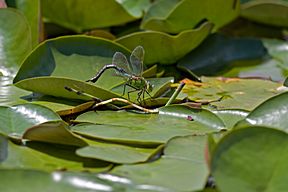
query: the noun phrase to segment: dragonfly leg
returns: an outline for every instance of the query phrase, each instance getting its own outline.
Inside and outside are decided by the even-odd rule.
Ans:
[[[132,93],[138,91],[137,89],[133,90],[127,92],[128,98],[129,101],[130,99],[130,93]],[[137,100],[138,102],[138,99]]]
[[[151,99],[152,97],[148,91],[146,89],[145,91],[149,96]]]
[[[144,101],[144,95],[143,90],[141,90],[136,94],[138,95],[137,100],[139,104],[141,104],[141,95],[143,95],[143,100],[142,101]]]
[[[122,96],[124,96],[126,89],[127,81],[124,85],[124,87],[123,91]],[[129,98],[128,97],[128,99],[129,99]]]
[[[130,99],[130,93],[132,93],[137,91],[140,90],[128,83],[132,81],[127,81],[124,86],[124,90],[126,85],[134,89],[135,90],[129,91],[127,92],[128,98],[129,101]]]

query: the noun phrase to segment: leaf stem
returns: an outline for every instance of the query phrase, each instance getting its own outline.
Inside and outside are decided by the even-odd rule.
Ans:
[[[176,98],[179,94],[181,90],[182,90],[185,85],[184,81],[183,83],[182,81],[175,91],[168,101],[165,106],[167,106],[171,104]]]

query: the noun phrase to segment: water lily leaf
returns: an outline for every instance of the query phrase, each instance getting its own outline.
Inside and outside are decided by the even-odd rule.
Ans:
[[[85,136],[111,141],[125,143],[147,145],[155,145],[167,142],[171,138],[175,136],[179,136],[197,134],[202,134],[214,132],[217,132],[225,128],[224,123],[216,115],[209,111],[204,109],[193,109],[186,106],[178,105],[173,105],[161,108],[159,114],[140,114],[123,111],[107,111],[87,112],[77,117],[76,122],[88,122],[89,124],[81,124],[71,127],[72,131]],[[96,124],[90,124],[95,122]]]
[[[267,49],[270,56],[281,63],[278,65],[287,72],[288,70],[288,58],[287,53],[288,49],[287,47],[288,45],[286,41],[273,39],[266,39],[262,40],[264,45]]]
[[[214,151],[212,159],[211,168],[212,174],[215,179],[217,187],[221,192],[232,192],[230,191],[241,192],[245,191],[256,192],[260,190],[275,192],[278,191],[285,191],[288,187],[286,179],[288,175],[286,171],[288,168],[286,163],[288,151],[288,137],[286,133],[282,131],[270,128],[260,127],[248,127],[250,128],[237,129],[225,135],[221,141],[219,142]]]
[[[218,75],[225,76],[236,77],[234,76],[243,77],[260,77],[268,79],[272,79],[274,81],[283,81],[288,75],[288,71],[287,42],[282,40],[270,39],[262,39],[263,46],[265,47],[267,51],[270,56],[269,58],[263,58],[262,60],[258,60],[251,62],[236,62],[231,65],[233,68],[224,72]]]
[[[31,191],[31,186],[33,186],[33,190],[38,191],[43,191],[43,185],[46,191],[65,191],[78,192],[97,191],[101,192],[114,191],[124,191],[122,190],[137,192],[173,192],[172,190],[162,187],[158,186],[144,185],[139,185],[132,183],[129,179],[112,175],[106,174],[98,174],[83,172],[65,172],[67,171],[49,173],[40,171],[30,170],[24,170],[14,169],[10,170],[4,169],[0,169],[1,173],[0,178],[3,183],[0,188],[1,190],[9,192],[13,190],[27,192]],[[115,182],[115,180],[119,181],[121,182]],[[13,186],[13,189],[10,187]]]
[[[230,0],[215,1],[211,0],[197,1],[185,0],[181,1],[173,0],[159,0],[152,5],[146,14],[142,22],[141,28],[146,29],[166,32],[169,33],[178,33],[184,30],[191,29],[193,28],[202,21],[206,19],[214,23],[216,28],[217,29],[235,19],[238,15],[240,7],[238,1]],[[222,13],[225,12],[225,14]]]
[[[120,164],[132,164],[137,163],[144,162],[148,160],[160,150],[162,148],[143,148],[125,145],[124,145],[109,143],[98,142],[89,140],[89,141],[85,140],[90,144],[88,146],[81,148],[76,151],[76,154],[82,157],[93,158],[110,162]]]
[[[27,102],[24,98],[24,96],[31,94],[31,92],[21,89],[13,85],[11,85],[12,79],[12,77],[6,76],[0,76],[0,106],[10,106],[18,104],[22,104]]]
[[[20,81],[14,85],[17,87],[35,92],[62,98],[77,99],[85,100],[87,101],[92,99],[91,97],[99,98],[100,99],[105,100],[117,97],[123,98],[124,97],[128,98],[127,92],[130,88],[127,88],[126,94],[122,95],[124,89],[122,85],[112,90],[107,90],[94,84],[76,80],[66,78],[56,77],[34,77],[36,78],[31,78]],[[152,91],[150,95],[154,97],[158,96],[167,90],[173,78],[160,78],[155,79],[151,79],[151,81],[148,79],[154,87],[154,91]],[[73,88],[75,90],[89,95],[78,94],[72,91],[68,91],[65,87]],[[136,101],[137,96],[137,92],[131,94],[131,100],[135,99]],[[149,95],[145,93],[147,100],[151,99]]]
[[[39,42],[41,34],[40,33],[41,22],[40,9],[40,0],[33,0],[29,1],[23,0],[12,0],[14,1],[9,1],[7,2],[9,7],[13,6],[14,7],[16,8],[24,14],[29,24],[31,30],[32,44],[33,47],[37,45]]]
[[[23,135],[22,139],[27,139],[33,141],[38,141],[43,142],[60,144],[65,145],[82,146],[82,147],[87,145],[87,143],[69,130],[68,124],[67,124],[63,121],[49,121],[51,122],[46,122],[27,129]]]
[[[88,158],[79,157],[75,153],[76,149],[75,147],[59,145],[51,145],[43,143],[29,142],[24,146],[19,146],[7,140],[2,137],[1,142],[1,146],[5,145],[6,148],[1,147],[1,155],[5,155],[5,159],[0,163],[0,168],[19,169],[30,169],[47,171],[62,170],[75,170],[79,171],[88,170],[97,172],[104,171],[108,170],[111,166],[109,163]]]
[[[287,15],[288,11],[288,2],[284,0],[265,0],[257,1],[253,0],[255,1],[250,1],[244,4],[242,4],[241,16],[247,19],[249,19],[253,21],[261,23],[275,26],[286,27],[288,26],[288,21],[287,23],[288,17]]]
[[[288,92],[287,92],[280,94],[267,100],[258,106],[252,111],[249,114],[245,119],[237,124],[237,128],[246,125],[255,125],[272,127],[281,129],[282,130],[287,131],[288,127],[287,128],[288,121],[286,117],[287,117],[288,109]]]
[[[231,109],[227,109],[225,110],[219,110],[211,111],[214,113],[223,120],[224,123],[228,129],[230,129],[234,127],[236,123],[240,122],[239,121],[244,119],[249,113],[249,112],[245,110]]]
[[[116,2],[120,3],[127,12],[131,15],[137,18],[143,17],[142,16],[144,11],[147,11],[151,4],[152,3],[148,1],[150,0],[126,0],[118,1],[116,0]]]
[[[261,103],[271,97],[272,97],[284,91],[280,88],[283,86],[279,83],[276,83],[268,80],[254,79],[225,78],[202,77],[202,83],[190,81],[189,80],[183,89],[182,88],[182,93],[187,95],[188,99],[198,102],[213,102],[209,104],[212,105],[218,109],[239,109],[251,111],[252,110]]]
[[[31,103],[32,103],[44,106],[51,109],[52,110],[57,113],[61,116],[64,115],[73,114],[74,110],[75,112],[76,113],[82,111],[81,109],[78,110],[78,105],[82,105],[81,104],[84,102],[81,100],[66,99],[62,98],[45,95],[43,95],[41,96],[34,99],[34,97]],[[89,108],[88,105],[85,109]],[[92,102],[94,103],[96,102],[94,101]],[[92,101],[90,101],[91,104]],[[86,106],[85,103],[84,106]],[[82,107],[79,106],[79,107],[80,108]]]
[[[15,75],[22,61],[29,52],[31,51],[32,47],[31,32],[28,24],[26,20],[24,15],[15,9],[9,8],[0,9],[0,37],[1,41],[0,54],[0,73],[5,76],[11,76]],[[9,22],[7,22],[7,18],[9,18]],[[17,49],[14,48],[17,47]]]
[[[58,97],[74,99],[91,100],[91,97],[83,95],[76,94],[75,92],[69,91],[64,87],[67,87],[72,88],[78,91],[87,93],[95,97],[100,98],[104,100],[109,99],[115,97],[121,97],[121,96],[109,91],[88,83],[81,81],[70,79],[58,77],[39,77],[35,78],[31,78],[23,80],[14,85],[23,89],[28,90],[35,92],[54,96]]]
[[[213,23],[206,22],[198,28],[194,30],[189,30],[183,31],[177,35],[169,35],[165,33],[153,31],[149,31],[132,33],[126,36],[117,39],[116,42],[121,44],[132,50],[138,45],[142,45],[145,50],[145,58],[144,60],[147,65],[151,65],[156,63],[167,64],[172,64],[198,46],[208,35],[213,27]]]
[[[126,177],[137,183],[140,183],[161,186],[171,189],[175,191],[193,191],[203,189],[206,183],[207,178],[209,173],[204,157],[204,150],[206,143],[206,137],[202,136],[187,136],[185,137],[177,137],[170,140],[167,144],[167,146],[164,151],[164,155],[158,160],[150,163],[134,165],[127,165],[119,166],[113,169],[111,173],[122,176]]]
[[[229,77],[250,78],[257,78],[270,79],[274,81],[278,81],[279,82],[284,80],[288,74],[288,70],[284,69],[281,62],[275,59],[271,58],[265,58],[265,59],[253,61],[240,61],[234,62],[231,66],[232,68],[225,71],[219,73],[219,76]]]
[[[177,67],[185,71],[189,70],[198,75],[213,75],[218,73],[223,70],[227,69],[228,67],[232,67],[231,65],[233,61],[255,59],[260,58],[266,55],[266,50],[261,40],[250,38],[236,38],[228,37],[218,34],[213,34],[206,39],[201,45],[181,59],[178,63]]]
[[[112,58],[115,52],[119,51],[128,56],[130,52],[122,46],[111,41],[100,38],[77,35],[75,36],[66,36],[47,40],[39,45],[37,48],[32,51],[30,55],[26,58],[14,79],[14,83],[15,83],[28,78],[44,76],[51,76],[64,77],[84,81],[88,80],[96,74],[104,65],[112,62]],[[107,71],[103,76],[109,76],[110,80],[108,82],[101,80],[102,76],[96,83],[108,89],[118,84],[122,80],[121,77],[112,76],[112,71]]]
[[[135,2],[130,1],[100,0],[96,5],[94,0],[86,0],[84,4],[81,0],[64,0],[57,2],[58,1],[53,2],[41,1],[42,4],[43,14],[46,20],[46,21],[58,24],[59,25],[73,30],[77,32],[81,32],[88,29],[110,27],[110,26],[123,24],[137,19],[142,16],[142,10],[149,6],[149,0],[139,0]]]
[[[61,119],[58,114],[55,113],[51,110],[45,107],[39,105],[26,103],[28,104],[23,104],[17,105],[10,107],[4,106],[0,106],[0,117],[1,121],[0,132],[7,135],[11,135],[16,136],[18,137],[22,135],[26,129],[30,127],[44,122],[56,120],[60,120]]]

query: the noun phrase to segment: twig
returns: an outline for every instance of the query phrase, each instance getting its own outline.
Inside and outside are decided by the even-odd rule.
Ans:
[[[93,109],[97,108],[97,107],[111,103],[115,101],[121,102],[124,103],[131,105],[136,108],[145,112],[146,113],[157,113],[160,111],[157,109],[148,109],[135,104],[136,103],[133,103],[125,99],[121,98],[113,98],[109,99],[105,101],[103,101],[99,103],[93,104],[95,105],[91,108]]]

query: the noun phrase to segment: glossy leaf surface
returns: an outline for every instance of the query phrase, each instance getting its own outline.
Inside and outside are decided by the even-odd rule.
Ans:
[[[29,52],[31,51],[32,47],[31,32],[28,24],[23,14],[15,9],[9,8],[0,9],[0,50],[0,73],[5,76],[11,76],[16,74],[22,61]],[[7,22],[7,18],[9,18],[9,22]],[[17,49],[14,48],[17,47]]]
[[[147,65],[151,65],[156,63],[167,64],[172,64],[198,46],[209,34],[213,27],[212,23],[206,22],[198,28],[194,30],[189,30],[183,31],[176,35],[170,35],[165,33],[153,31],[148,31],[132,33],[126,36],[120,37],[115,41],[121,44],[132,50],[138,45],[142,45],[145,50],[145,58],[144,60]]]
[[[0,114],[1,124],[0,129],[1,133],[8,135],[21,136],[27,128],[44,122],[56,120],[60,120],[60,117],[55,113],[51,110],[45,107],[39,105],[31,104],[19,104],[21,105],[16,105],[11,107],[1,106],[0,109]]]
[[[280,94],[267,100],[258,106],[252,111],[249,114],[245,119],[237,124],[238,128],[239,127],[246,125],[254,125],[274,127],[283,130],[287,131],[288,129],[288,121],[286,117],[287,117],[288,111],[288,92],[287,92]]]
[[[185,71],[189,70],[199,76],[204,75],[212,75],[217,74],[222,71],[233,67],[232,62],[243,60],[248,60],[261,58],[265,56],[267,52],[261,40],[250,38],[234,38],[228,37],[218,34],[213,34],[206,39],[203,43],[184,57],[179,61],[177,67]]]
[[[111,171],[112,173],[118,175],[126,177],[137,183],[142,183],[161,186],[177,191],[190,191],[199,190],[203,188],[205,184],[208,174],[208,168],[205,161],[204,156],[204,150],[206,143],[206,137],[202,136],[187,136],[185,137],[176,137],[170,140],[164,150],[164,154],[159,160],[149,163],[145,164],[133,165],[125,165],[117,167]]]
[[[60,170],[67,169],[73,171],[80,170],[103,171],[109,169],[110,164],[105,162],[87,158],[80,157],[75,154],[76,149],[75,147],[59,145],[51,145],[43,143],[31,142],[27,142],[26,146],[19,146],[10,142],[1,137],[1,156],[4,157],[0,164],[0,168],[11,169],[30,169],[48,171]],[[3,147],[5,144],[6,148]]]
[[[122,96],[112,92],[99,87],[82,81],[71,79],[59,77],[34,77],[36,78],[31,78],[20,81],[14,85],[16,86],[23,89],[28,90],[35,92],[53,96],[65,98],[72,99],[91,100],[91,97],[83,95],[80,95],[74,92],[68,90],[64,88],[66,87],[72,88],[80,92],[84,92],[91,95],[92,96],[103,99],[103,100],[108,99],[115,97],[120,97]]]
[[[225,110],[216,110],[212,112],[216,114],[216,115],[222,119],[228,129],[230,129],[234,127],[238,122],[246,118],[249,113],[248,111],[235,109],[227,109]]]
[[[12,1],[9,2],[13,3],[11,2],[15,3],[15,8],[16,8],[24,14],[29,24],[31,30],[31,34],[32,46],[34,47],[39,43],[41,35],[41,24],[42,24],[40,12],[41,9],[40,4],[40,0],[32,0],[28,1],[24,0],[15,0],[14,2]]]
[[[4,76],[0,76],[0,105],[3,106],[10,106],[18,104],[26,103],[27,101],[23,98],[26,96],[30,94],[31,94],[31,92],[21,89],[13,85],[11,85],[12,79],[12,77]]]
[[[198,102],[211,102],[210,104],[219,109],[241,109],[250,111],[263,102],[267,99],[280,93],[283,92],[282,85],[268,80],[254,79],[225,78],[202,77],[202,83],[188,81],[182,92],[187,95],[189,99]]]
[[[186,106],[176,105],[160,108],[160,114],[140,114],[122,111],[115,112],[111,111],[106,111],[88,112],[77,117],[76,121],[92,123],[97,123],[95,124],[81,124],[71,127],[73,131],[82,135],[93,137],[95,138],[126,143],[136,143],[149,145],[163,143],[175,136],[189,135],[194,134],[202,134],[221,131],[220,130],[226,128],[222,121],[215,114],[204,109],[192,109]]]
[[[232,20],[237,17],[239,10],[239,6],[238,1],[230,0],[229,1],[225,0],[218,1],[208,0],[199,1],[187,0],[180,1],[174,0],[159,0],[152,5],[143,19],[141,27],[147,29],[157,31],[161,31],[169,33],[178,33],[184,30],[191,29],[195,28],[196,25],[200,23],[204,20],[208,20],[214,23],[217,29],[222,26],[228,23]],[[221,14],[225,11],[225,15]]]
[[[100,174],[96,175],[93,173],[89,173],[81,172],[83,173],[67,172],[56,172],[50,173],[38,171],[28,170],[1,170],[0,179],[4,182],[0,187],[0,189],[4,191],[11,192],[15,190],[19,190],[27,192],[31,191],[31,185],[35,191],[43,191],[43,186],[45,186],[45,190],[50,191],[65,191],[80,192],[95,191],[104,192],[121,191],[125,190],[129,191],[138,192],[148,191],[153,192],[172,192],[172,190],[162,187],[158,186],[146,185],[139,185],[132,183],[129,179],[112,175],[106,174]],[[13,185],[13,189],[11,191],[11,185]]]
[[[103,0],[97,1],[97,7],[94,0],[85,0],[85,2],[78,0],[66,0],[51,2],[43,0],[42,2],[43,14],[45,18],[49,21],[73,30],[79,32],[89,29],[98,28],[109,27],[115,25],[123,24],[137,19],[142,16],[142,11],[146,9],[150,4],[148,0],[141,0],[133,1],[129,0],[123,1],[107,0]]]
[[[242,6],[241,16],[248,19],[265,24],[276,26],[278,26],[287,27],[288,25],[287,18],[288,20],[287,12],[288,14],[288,2],[285,0],[265,0],[257,1],[253,0],[246,3]]]
[[[285,179],[287,176],[286,170],[288,169],[286,161],[287,159],[288,142],[286,133],[275,129],[262,127],[250,127],[248,128],[238,129],[227,134],[218,144],[213,154],[211,168],[212,174],[215,178],[217,187],[223,192],[233,191],[237,192],[248,191],[255,192],[261,190],[274,192],[279,191],[285,191],[288,187]]]
[[[89,146],[84,147],[77,150],[76,154],[82,157],[84,157],[98,159],[110,162],[119,164],[123,164],[142,163],[146,161],[154,155],[159,151],[159,149],[153,148],[143,148],[132,146],[115,144],[111,143],[98,142],[94,141],[87,141],[89,144]]]
[[[66,36],[47,40],[39,45],[25,60],[17,74],[17,75],[14,79],[14,83],[28,78],[44,76],[52,76],[63,77],[85,81],[94,76],[104,65],[112,62],[113,55],[117,50],[127,55],[130,53],[123,47],[111,41],[99,38],[77,35],[79,36]],[[120,77],[114,77],[114,82],[111,77],[110,82],[103,82],[100,78],[98,82],[103,87],[111,87],[119,84]],[[111,76],[109,72],[106,75]]]
[[[57,144],[68,145],[76,146],[80,146],[82,147],[87,145],[87,143],[69,130],[68,124],[62,121],[51,121],[49,122],[43,123],[32,127],[25,131],[23,135],[23,139],[26,139],[32,141],[44,142]]]

